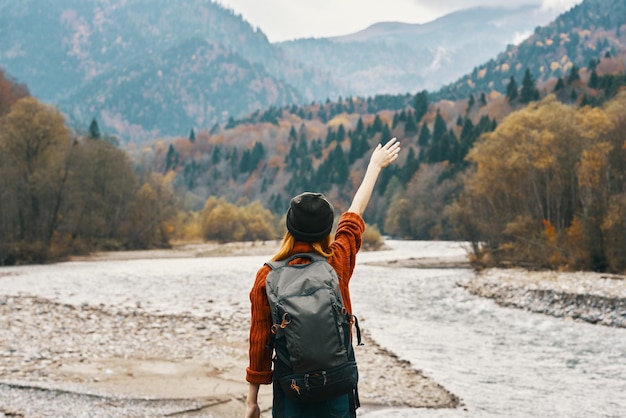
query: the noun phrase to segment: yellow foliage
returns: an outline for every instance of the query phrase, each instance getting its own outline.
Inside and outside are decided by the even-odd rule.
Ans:
[[[583,234],[584,234],[583,226],[582,222],[579,217],[575,216],[566,231],[566,235],[569,242],[575,246],[580,247],[582,243]]]
[[[340,126],[338,125],[343,125],[346,130],[347,131],[351,126],[351,121],[348,115],[344,113],[336,116],[328,122],[328,126],[334,129],[338,128]]]
[[[242,207],[237,206],[228,202],[223,198],[218,199],[212,197],[208,199],[202,212],[202,235],[205,240],[215,240],[220,242],[239,241],[250,241],[275,239],[277,236],[276,220],[274,215],[266,209],[257,201]]]
[[[382,237],[378,228],[374,225],[366,224],[366,227],[362,237],[362,247],[367,250],[378,250],[384,245],[384,241]]]
[[[550,65],[550,69],[553,71],[555,71],[561,67],[560,63],[556,62],[552,62]]]
[[[578,174],[580,186],[592,189],[600,189],[608,164],[607,157],[612,148],[610,144],[606,142],[601,142],[603,143],[596,144],[593,148],[584,150],[582,153]]]

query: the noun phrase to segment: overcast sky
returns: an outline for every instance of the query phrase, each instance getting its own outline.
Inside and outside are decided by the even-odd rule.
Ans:
[[[555,16],[582,2],[582,0],[213,0],[238,13],[254,27],[260,28],[267,36],[270,42],[276,42],[308,37],[326,37],[349,34],[364,29],[375,22],[390,21],[409,23],[426,23],[451,12],[476,6],[515,6],[531,4],[540,5],[555,12]]]

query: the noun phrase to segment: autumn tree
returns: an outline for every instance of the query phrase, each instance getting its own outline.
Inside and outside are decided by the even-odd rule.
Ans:
[[[138,187],[136,175],[128,154],[106,141],[81,140],[77,143],[71,170],[78,175],[71,177],[69,200],[66,210],[64,225],[60,232],[69,234],[71,238],[81,242],[73,245],[80,245],[88,249],[98,248],[113,249],[127,248],[131,246],[128,242],[133,205]]]
[[[385,233],[404,238],[429,240],[430,239],[452,239],[452,231],[449,226],[445,224],[444,210],[446,205],[451,199],[456,188],[456,181],[451,179],[441,181],[441,176],[447,168],[448,163],[422,165],[406,188],[397,190],[387,208],[384,226]]]
[[[613,267],[607,256],[607,234],[614,227],[621,233],[622,226],[615,216],[622,207],[619,193],[623,193],[624,150],[623,123],[623,113],[624,95],[605,110],[596,108],[577,109],[558,102],[553,95],[543,100],[508,116],[495,131],[484,135],[469,153],[468,158],[474,165],[474,171],[466,183],[467,202],[472,202],[470,212],[490,253],[519,262],[523,260],[542,266],[567,265],[573,268],[603,270]]]
[[[21,242],[34,246],[39,246],[42,252],[46,252],[49,246],[55,229],[59,221],[59,210],[65,196],[71,153],[70,133],[64,123],[63,115],[53,107],[40,103],[37,99],[28,97],[16,102],[2,120],[0,127],[0,151],[3,161],[1,168],[3,181],[2,190],[3,194],[0,211],[3,215],[3,228],[4,243]]]
[[[229,202],[222,198],[211,197],[207,201],[202,212],[202,224],[203,238],[207,241],[229,242],[242,241],[250,241],[276,239],[278,235],[275,216],[257,201],[241,207]]]
[[[17,100],[30,96],[28,89],[25,85],[18,83],[17,81],[6,75],[2,68],[0,68],[0,117],[8,112],[10,108]]]
[[[134,248],[165,247],[169,245],[169,238],[173,233],[173,227],[177,204],[175,195],[172,186],[172,172],[167,176],[157,173],[151,173],[145,180],[136,193],[130,212],[131,216],[127,234],[129,244]]]

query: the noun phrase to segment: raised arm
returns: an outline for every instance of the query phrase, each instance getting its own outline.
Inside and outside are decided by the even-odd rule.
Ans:
[[[377,179],[381,171],[390,164],[397,159],[400,149],[400,145],[395,138],[393,138],[384,145],[379,144],[373,152],[364,177],[354,197],[351,205],[347,212],[353,212],[362,215],[366,208],[369,202]]]

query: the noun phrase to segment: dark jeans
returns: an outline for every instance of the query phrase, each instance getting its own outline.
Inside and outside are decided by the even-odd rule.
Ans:
[[[284,408],[284,418],[350,418],[349,398],[348,395],[343,395],[323,402],[315,403],[299,403],[291,400],[285,397],[283,398]],[[280,416],[273,409],[273,417]]]

